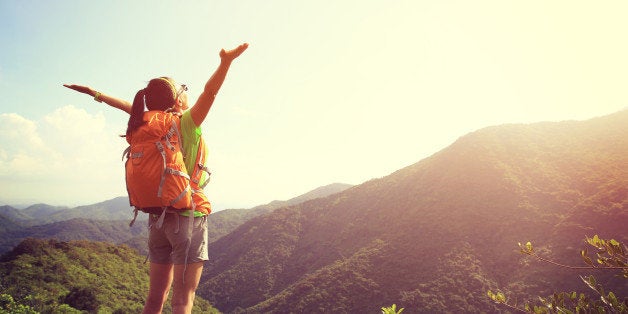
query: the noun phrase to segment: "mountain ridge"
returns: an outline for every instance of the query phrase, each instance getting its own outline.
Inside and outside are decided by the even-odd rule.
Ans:
[[[293,205],[319,198],[330,196],[343,191],[352,187],[353,185],[341,183],[332,183],[315,189],[300,195],[284,201],[275,200],[263,205],[259,205],[249,209],[228,209],[213,213],[208,221],[209,235],[209,241],[210,243],[231,232],[240,225],[249,220],[256,217],[270,212],[281,207]]]
[[[616,228],[606,234],[604,227],[611,221],[628,221],[628,203],[625,196],[628,175],[624,166],[628,163],[628,111],[584,121],[506,125],[484,128],[461,137],[449,146],[431,156],[382,178],[374,179],[332,196],[278,209],[269,214],[252,219],[209,246],[216,255],[204,272],[199,292],[221,310],[228,312],[267,310],[278,311],[285,302],[274,301],[277,307],[262,307],[270,300],[292,295],[291,303],[303,305],[295,311],[315,306],[343,311],[359,312],[378,307],[383,302],[402,304],[410,312],[431,297],[446,300],[420,283],[438,283],[437,270],[443,263],[458,264],[450,258],[472,261],[479,276],[484,276],[478,287],[501,287],[523,297],[530,295],[530,288],[518,288],[517,283],[547,271],[542,266],[539,270],[521,269],[515,248],[517,242],[530,240],[552,253],[560,246],[574,247],[594,226],[586,221],[571,222],[572,228],[556,228],[580,213],[591,211],[598,203],[589,201],[609,193],[615,196],[607,199],[613,211],[603,211],[598,233],[625,241],[628,236]],[[312,287],[312,282],[334,282],[329,276],[337,263],[356,257],[355,263],[376,265],[352,272],[348,269],[335,276],[359,279],[367,286],[356,286],[343,278],[335,281],[348,288],[333,295],[336,300],[348,300],[366,291],[380,291],[380,297],[370,293],[364,304],[348,304],[317,296],[320,291],[303,287]],[[473,299],[456,309],[441,308],[437,311],[499,311],[484,297],[486,290],[463,290],[453,284],[445,289],[475,295]],[[578,280],[569,281],[559,269],[548,274],[546,278],[568,283],[568,287],[578,287]],[[537,293],[551,292],[554,285],[551,281]],[[471,248],[458,255],[457,247]],[[394,287],[386,287],[387,280],[394,281]],[[431,258],[425,260],[423,252],[430,252]],[[578,255],[567,260],[577,262]],[[395,257],[388,261],[386,253]]]
[[[113,199],[89,205],[85,205],[72,208],[40,204],[36,204],[20,210],[9,206],[0,206],[0,254],[10,250],[24,239],[28,237],[37,238],[52,238],[64,241],[79,240],[106,241],[118,244],[123,243],[137,250],[142,254],[146,254],[147,233],[144,223],[148,216],[142,214],[138,215],[138,221],[130,229],[128,225],[132,217],[132,211],[129,205],[127,197],[118,197]],[[352,186],[340,183],[333,183],[310,191],[285,201],[276,201],[249,209],[231,210],[225,210],[213,213],[208,221],[209,241],[212,242],[231,231],[250,218],[267,213],[285,204],[292,204],[318,197],[324,197],[341,191]]]

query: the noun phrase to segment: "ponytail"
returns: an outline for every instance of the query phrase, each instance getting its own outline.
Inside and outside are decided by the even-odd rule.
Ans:
[[[176,90],[172,79],[167,77],[161,77],[150,80],[146,88],[138,91],[134,98],[128,123],[126,134],[127,137],[138,128],[144,124],[143,117],[145,105],[148,110],[155,110],[166,111],[172,108],[176,103],[177,90]]]
[[[130,117],[128,123],[126,134],[127,137],[134,131],[144,123],[143,120],[144,108],[145,88],[137,92],[133,101]]]

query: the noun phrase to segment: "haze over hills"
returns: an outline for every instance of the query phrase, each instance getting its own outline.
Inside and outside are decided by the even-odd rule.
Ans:
[[[127,197],[119,197],[104,202],[72,208],[64,207],[58,207],[42,204],[33,205],[23,209],[17,209],[10,206],[0,206],[0,254],[8,251],[25,238],[51,238],[63,241],[78,240],[105,241],[115,243],[124,243],[137,250],[142,254],[146,254],[147,234],[144,221],[148,216],[142,213],[138,217],[138,221],[131,229],[128,225],[133,216]],[[215,241],[249,219],[262,214],[267,213],[277,208],[340,192],[352,186],[347,184],[336,183],[321,187],[286,201],[276,201],[249,209],[237,209],[220,211],[212,214],[208,222],[210,243]]]
[[[205,269],[199,293],[223,312],[282,312],[288,308],[297,312],[333,311],[363,313],[394,303],[406,309],[404,313],[435,312],[501,312],[486,297],[487,289],[501,289],[519,300],[547,294],[559,287],[567,291],[586,291],[576,273],[529,261],[518,254],[517,242],[532,241],[547,257],[578,265],[582,238],[596,234],[624,242],[628,240],[625,224],[628,220],[628,110],[585,121],[574,121],[503,125],[485,128],[463,136],[450,146],[419,162],[379,179],[372,180],[332,196],[278,209],[266,215],[255,217],[209,246],[214,257]],[[623,295],[628,294],[628,284],[609,275],[595,273],[610,288]]]
[[[94,204],[71,208],[63,206],[53,206],[45,204],[37,204],[29,206],[23,209],[19,209],[6,205],[0,207],[0,214],[8,218],[24,224],[33,226],[79,218],[98,220],[116,220],[129,219],[132,215],[132,211],[127,197],[119,197],[113,199]]]

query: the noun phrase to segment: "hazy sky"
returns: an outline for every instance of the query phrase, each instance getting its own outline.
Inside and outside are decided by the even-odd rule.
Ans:
[[[70,206],[90,204],[125,195],[122,153],[127,143],[116,135],[123,133],[129,116],[61,86],[65,83],[84,84],[128,100],[153,77],[166,75],[188,85],[190,98],[194,101],[219,62],[218,51],[248,41],[250,48],[234,63],[226,81],[202,127],[210,150],[212,181],[206,190],[216,209],[250,207],[277,199],[284,200],[333,182],[357,184],[396,171],[441,150],[466,133],[495,124],[588,119],[626,109],[628,78],[628,1],[364,1],[274,1],[18,1],[0,0],[0,204],[29,204],[37,202]]]

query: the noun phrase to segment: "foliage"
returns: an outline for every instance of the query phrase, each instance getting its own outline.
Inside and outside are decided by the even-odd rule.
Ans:
[[[400,308],[397,312],[396,305],[396,304],[391,305],[393,306],[387,307],[383,307],[381,308],[382,312],[382,314],[400,314],[404,309],[405,308]]]
[[[586,241],[593,247],[597,248],[597,253],[596,251],[598,265],[595,265],[589,257],[587,249],[582,250],[581,254],[585,262],[589,265],[595,268],[610,269],[620,269],[624,278],[628,279],[628,258],[626,246],[619,242],[613,239],[607,240],[601,239],[596,235],[592,238],[587,238]]]
[[[276,309],[289,308],[291,312],[302,313],[320,313],[329,312],[347,313],[351,312],[360,313],[366,313],[371,310],[370,303],[375,299],[386,295],[381,286],[374,281],[370,268],[374,261],[385,252],[386,246],[384,242],[376,240],[369,246],[362,249],[351,256],[340,260],[311,274],[305,276],[287,289],[256,305],[245,310],[251,313],[265,313],[272,312]]]
[[[12,296],[7,294],[0,294],[0,314],[37,314],[38,312],[33,309],[29,306],[21,304],[15,302]]]
[[[145,257],[138,255],[136,251],[123,245],[117,245],[101,242],[77,241],[65,242],[53,240],[26,239],[15,248],[0,259],[0,293],[9,296],[18,304],[22,304],[38,312],[47,313],[78,313],[82,312],[127,313],[141,313],[148,288],[148,265],[144,263]],[[195,312],[209,312],[214,311],[208,303],[200,297],[195,300]]]
[[[407,309],[419,310],[425,313],[436,313],[445,311],[453,313],[478,313],[497,310],[495,306],[481,295],[479,291],[484,291],[496,286],[495,282],[489,279],[490,275],[486,271],[473,248],[467,244],[452,250],[441,259],[440,265],[435,271],[435,279],[418,285],[416,289],[402,292],[401,301]]]
[[[509,301],[503,292],[487,292],[488,297],[497,303],[503,304],[512,309],[524,312],[533,313],[605,313],[609,312],[616,313],[628,313],[628,298],[620,299],[612,292],[606,293],[602,285],[598,283],[593,275],[584,277],[580,276],[582,281],[599,296],[599,299],[593,299],[583,293],[571,292],[556,292],[545,298],[539,297],[540,305],[525,303],[522,309]],[[547,263],[570,269],[598,269],[619,271],[622,277],[628,279],[628,259],[626,246],[613,239],[605,240],[596,235],[591,238],[586,237],[586,242],[597,249],[597,264],[589,257],[587,247],[581,251],[581,257],[588,266],[571,266],[556,262],[539,256],[530,241],[523,245],[519,242],[520,252]]]

